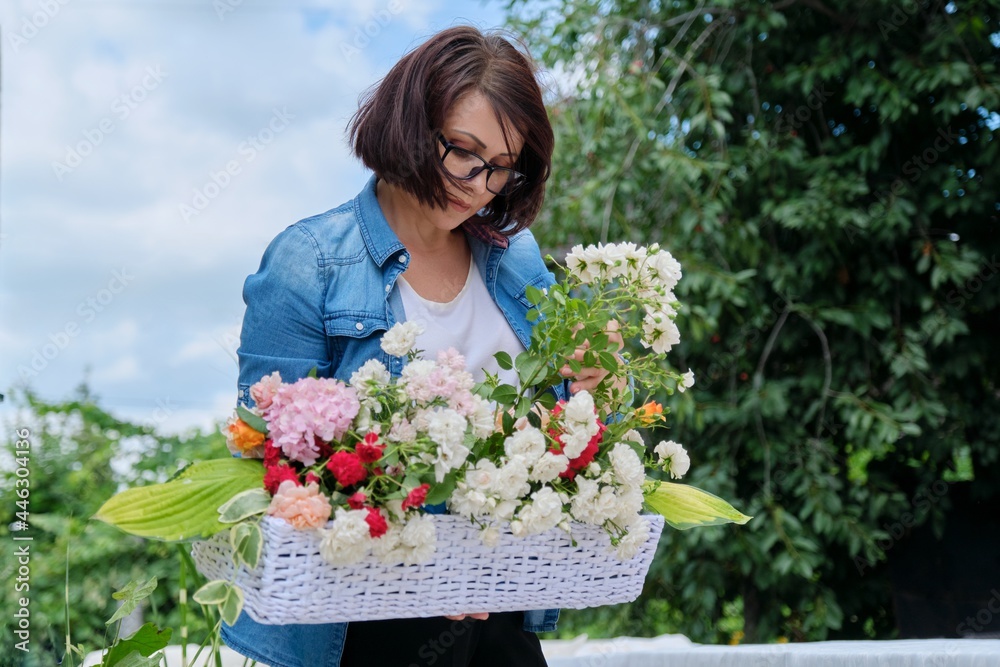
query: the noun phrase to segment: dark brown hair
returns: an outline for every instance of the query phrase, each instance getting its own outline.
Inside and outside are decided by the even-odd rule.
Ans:
[[[378,84],[362,95],[360,107],[349,123],[348,130],[354,152],[378,177],[409,192],[426,205],[447,207],[445,178],[450,178],[440,164],[437,135],[449,110],[464,96],[478,91],[485,96],[494,111],[506,144],[510,144],[509,130],[522,135],[525,143],[513,168],[526,175],[528,181],[508,196],[496,195],[482,217],[472,219],[510,236],[532,224],[543,203],[545,181],[549,175],[554,142],[552,129],[530,57],[521,42],[512,41],[497,33],[483,33],[474,27],[462,26],[443,30],[403,57]],[[460,188],[463,182],[451,179]]]

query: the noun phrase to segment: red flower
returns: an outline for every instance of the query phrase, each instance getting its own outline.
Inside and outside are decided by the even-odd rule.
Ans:
[[[356,510],[361,509],[368,497],[362,492],[358,491],[347,498],[347,502],[350,508]]]
[[[267,468],[276,466],[279,462],[282,452],[281,448],[274,445],[272,439],[267,439],[264,443],[265,448],[263,461],[263,465]]]
[[[377,538],[383,535],[387,532],[388,526],[384,517],[378,509],[371,507],[367,507],[368,515],[365,519],[369,526],[370,534],[372,538]]]
[[[305,480],[305,484],[316,483],[318,486],[321,482],[321,478],[313,472],[309,471],[306,475]]]
[[[386,445],[379,445],[379,435],[374,432],[368,432],[365,436],[363,441],[358,443],[357,448],[357,453],[363,463],[373,463],[380,460]]]
[[[276,493],[278,488],[282,482],[287,480],[294,481],[298,487],[302,485],[295,470],[286,464],[279,464],[266,469],[264,477],[264,486],[272,496]]]
[[[334,453],[326,465],[327,469],[331,471],[339,484],[344,487],[349,487],[363,480],[367,475],[362,462],[357,454],[344,451]]]
[[[425,483],[417,487],[410,491],[402,503],[401,509],[404,511],[411,507],[420,507],[424,502],[430,488],[429,484]]]
[[[318,436],[314,436],[314,443],[317,448],[317,458],[320,459],[326,458],[333,453],[333,449],[331,445]]]

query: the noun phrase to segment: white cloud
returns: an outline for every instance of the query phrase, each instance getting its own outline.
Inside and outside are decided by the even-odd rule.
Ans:
[[[232,337],[243,315],[242,284],[257,267],[268,241],[294,221],[332,208],[355,195],[368,177],[346,146],[344,130],[362,91],[379,80],[395,60],[435,31],[455,24],[458,16],[487,28],[499,22],[500,8],[462,0],[396,0],[400,10],[379,24],[379,14],[391,0],[367,0],[305,11],[292,6],[248,0],[221,21],[209,3],[107,3],[70,0],[27,40],[21,34],[40,6],[38,0],[18,0],[0,5],[1,46],[4,60],[2,206],[0,267],[0,393],[20,380],[18,370],[72,322],[80,329],[65,346],[38,360],[41,369],[29,382],[42,396],[59,401],[85,378],[109,408],[140,416],[153,414],[155,401],[170,397],[181,404],[161,423],[170,431],[225,418],[234,403],[236,370]],[[178,209],[233,159],[241,169],[199,215],[185,222]],[[250,161],[240,144],[268,126],[276,109],[286,108],[295,117]],[[343,50],[374,20],[366,45],[348,59]],[[52,167],[71,152],[86,153],[72,169],[57,174]],[[124,269],[134,278],[107,300],[114,272]]]

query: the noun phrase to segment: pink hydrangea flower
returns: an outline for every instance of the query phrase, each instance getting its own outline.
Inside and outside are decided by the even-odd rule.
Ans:
[[[267,511],[269,515],[286,520],[296,529],[314,529],[324,526],[330,517],[332,509],[329,501],[320,491],[317,483],[310,483],[304,486],[298,486],[294,482],[285,480],[281,483]]]
[[[342,439],[361,407],[354,389],[335,379],[307,377],[289,385],[279,387],[263,416],[268,421],[270,437],[289,459],[311,467],[319,457],[319,448],[316,443],[316,438],[328,442]]]

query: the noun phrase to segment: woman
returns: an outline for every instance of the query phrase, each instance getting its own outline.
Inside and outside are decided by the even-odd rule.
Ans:
[[[249,386],[276,369],[287,382],[303,377],[315,366],[320,376],[347,380],[365,361],[377,357],[397,376],[404,361],[385,354],[378,345],[382,334],[397,321],[420,320],[425,330],[415,345],[432,359],[440,349],[454,347],[466,356],[469,368],[500,372],[492,355],[502,349],[515,356],[529,343],[527,286],[544,287],[554,282],[528,229],[539,211],[550,166],[554,137],[529,58],[505,38],[458,26],[439,33],[400,60],[363,102],[348,128],[354,152],[375,175],[353,201],[288,227],[266,249],[259,271],[247,279],[243,293],[247,306],[238,354],[240,401],[250,405]],[[223,626],[223,640],[237,651],[274,667],[437,664],[446,665],[545,665],[536,632],[554,629],[559,610],[548,610],[435,618],[315,625],[264,626],[242,615],[233,627]],[[607,371],[584,368],[568,390],[594,389]]]

